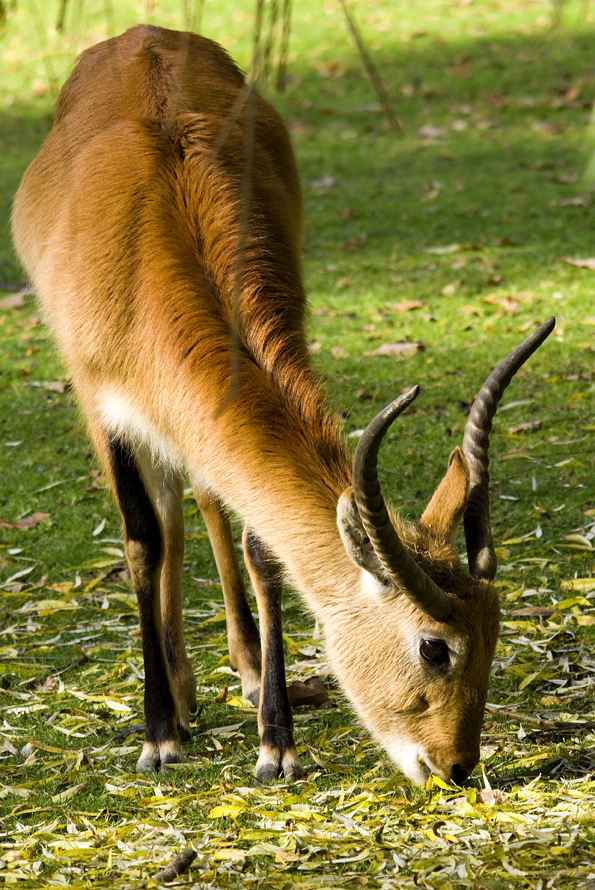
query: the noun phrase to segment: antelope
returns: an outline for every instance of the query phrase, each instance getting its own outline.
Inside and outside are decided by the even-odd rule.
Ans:
[[[331,668],[363,723],[410,781],[423,785],[431,773],[461,783],[478,763],[480,732],[499,624],[499,602],[492,582],[497,568],[489,521],[488,433],[499,401],[512,376],[554,328],[550,318],[490,374],[470,410],[462,447],[452,451],[446,473],[417,524],[407,523],[386,507],[378,481],[377,455],[387,429],[419,393],[413,386],[377,415],[358,442],[353,464],[311,364],[304,329],[306,305],[301,266],[302,210],[300,181],[288,134],[277,112],[254,91],[222,48],[203,37],[142,25],[84,51],[57,99],[54,126],[23,178],[13,208],[14,242],[68,367],[89,431],[122,514],[126,553],[139,608],[145,675],[145,741],[136,767],[143,772],[183,759],[181,744],[190,734],[190,718],[196,709],[196,680],[185,648],[182,618],[183,468],[187,471],[210,538],[223,588],[231,665],[240,673],[243,696],[258,706],[260,747],[254,775],[260,782],[302,777],[285,683],[281,617],[282,584],[287,575],[321,625]],[[253,619],[233,542],[228,509],[244,519],[243,553],[257,603],[260,630]],[[452,544],[463,519],[469,568],[464,568]]]

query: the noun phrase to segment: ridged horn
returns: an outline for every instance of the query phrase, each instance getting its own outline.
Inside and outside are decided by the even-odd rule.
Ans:
[[[484,383],[473,404],[466,424],[463,443],[463,451],[468,461],[470,473],[470,493],[464,517],[464,527],[470,574],[475,577],[493,580],[497,567],[497,560],[491,536],[489,505],[489,437],[492,426],[492,421],[503,393],[519,369],[544,341],[555,327],[555,318],[551,317],[501,361]]]
[[[388,576],[416,607],[437,621],[446,621],[453,610],[451,600],[432,580],[404,547],[389,517],[378,480],[377,459],[381,443],[388,429],[393,422],[418,395],[420,387],[414,386],[381,411],[369,424],[358,442],[353,463],[353,486],[356,504],[364,527],[378,559]]]

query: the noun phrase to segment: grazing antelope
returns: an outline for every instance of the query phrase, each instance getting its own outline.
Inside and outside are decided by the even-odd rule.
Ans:
[[[418,394],[413,387],[374,418],[358,444],[353,466],[309,362],[304,329],[305,299],[301,270],[302,208],[298,172],[286,130],[274,109],[251,90],[224,50],[206,38],[141,25],[85,51],[58,98],[54,127],[23,179],[13,207],[14,241],[65,357],[94,442],[122,513],[127,557],[139,605],[145,673],[146,734],[138,770],[184,760],[180,744],[196,706],[196,681],[183,642],[181,577],[184,541],[181,467],[186,467],[212,543],[225,598],[231,664],[240,672],[244,697],[259,705],[260,751],[254,774],[261,780],[301,777],[285,683],[281,620],[282,578],[287,574],[323,627],[330,664],[365,725],[411,781],[423,784],[431,772],[460,783],[478,762],[480,732],[499,620],[488,504],[488,436],[499,399],[515,372],[553,329],[551,319],[508,356],[489,377],[471,409],[462,447],[453,450],[446,474],[417,525],[405,524],[386,509],[379,487],[376,463],[380,443],[390,424]],[[260,634],[251,615],[226,513],[228,506],[245,518],[244,552],[258,607]],[[469,573],[451,547],[461,518],[465,526]]]

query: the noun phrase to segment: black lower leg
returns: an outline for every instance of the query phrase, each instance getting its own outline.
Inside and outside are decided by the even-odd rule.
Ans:
[[[263,673],[259,719],[259,726],[261,734],[261,760],[264,752],[265,756],[261,772],[256,774],[260,780],[275,778],[277,772],[283,768],[285,752],[296,752],[292,729],[293,723],[287,692],[284,661],[281,606],[282,592],[282,574],[279,565],[268,555],[266,550],[252,533],[248,532],[245,539],[246,556],[257,591],[263,649]],[[293,766],[295,758],[291,756],[292,772],[296,771]],[[275,771],[275,776],[268,774]]]
[[[117,498],[123,518],[128,560],[139,607],[145,674],[145,691],[144,700],[146,727],[146,741],[157,744],[177,738],[177,709],[171,686],[162,633],[158,595],[160,570],[162,559],[162,538],[158,520],[136,465],[132,450],[122,440],[112,440],[109,445],[111,464]]]

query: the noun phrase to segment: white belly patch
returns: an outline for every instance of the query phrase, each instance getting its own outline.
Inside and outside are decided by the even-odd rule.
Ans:
[[[178,466],[181,462],[180,455],[167,438],[157,431],[154,425],[145,417],[125,398],[119,394],[112,391],[103,393],[98,399],[99,415],[102,425],[109,435],[115,437],[122,436],[134,447],[148,449],[150,451],[153,462]]]

